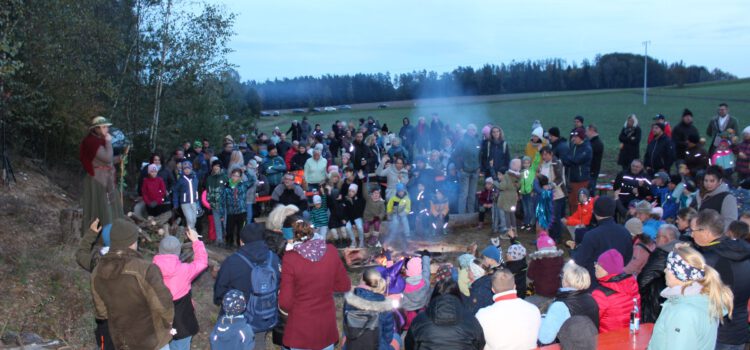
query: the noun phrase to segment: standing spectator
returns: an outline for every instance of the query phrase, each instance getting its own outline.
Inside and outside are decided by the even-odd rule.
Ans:
[[[561,137],[559,127],[553,127],[548,130],[548,135],[550,142],[550,146],[552,150],[554,156],[558,159],[562,159],[562,157],[568,153],[569,149],[569,142],[565,137]]]
[[[430,140],[430,149],[438,149],[442,141],[444,129],[444,124],[440,119],[438,113],[432,113],[432,120],[430,126],[430,130],[429,134]]]
[[[376,170],[377,175],[386,178],[387,187],[386,190],[386,202],[396,193],[396,188],[398,184],[407,184],[410,176],[404,166],[404,159],[400,158],[395,158],[392,165],[389,161],[391,159],[389,156],[385,155],[381,161],[381,163]]]
[[[400,337],[398,333],[394,332],[393,302],[385,297],[387,283],[376,269],[371,268],[364,271],[361,283],[344,297],[345,303],[343,309],[343,332],[346,337],[346,342],[342,348],[347,349],[380,350],[391,350],[399,347]],[[378,319],[372,330],[366,325],[358,325],[354,322],[348,322],[358,320],[362,317]]]
[[[326,173],[327,161],[322,157],[321,153],[322,145],[320,147],[316,146],[313,151],[312,157],[307,159],[304,165],[304,176],[309,190],[319,190],[320,184],[324,182],[326,178]]]
[[[568,203],[570,208],[576,207],[578,191],[582,188],[587,188],[590,177],[590,168],[592,157],[592,152],[591,147],[585,135],[585,131],[582,127],[576,129],[571,135],[571,145],[568,154],[563,156],[562,160],[564,165],[569,168],[570,173],[569,177],[570,183],[570,188],[568,198]]]
[[[577,264],[585,268],[591,273],[592,281],[595,276],[594,267],[594,260],[607,250],[616,249],[624,260],[629,261],[632,257],[632,241],[629,232],[622,226],[617,224],[613,218],[615,211],[615,201],[609,197],[599,197],[594,204],[594,214],[598,223],[597,227],[587,232],[584,237],[580,246],[579,245],[572,255]]]
[[[586,134],[590,143],[592,151],[592,157],[590,171],[590,178],[588,186],[590,193],[595,193],[597,181],[600,173],[604,149],[604,145],[599,136],[598,129],[594,124],[590,124],[586,130]]]
[[[221,165],[222,169],[228,169],[228,168],[234,147],[234,143],[230,141],[225,141],[223,145],[222,152],[218,155],[218,159],[221,161]]]
[[[721,277],[721,281],[730,287],[734,297],[733,304],[734,308],[728,317],[724,317],[719,327],[716,345],[716,349],[743,349],[745,345],[750,339],[747,326],[748,314],[748,298],[750,298],[750,281],[747,277],[750,273],[750,244],[742,240],[733,240],[726,237],[723,233],[726,228],[725,220],[717,211],[710,209],[705,209],[698,212],[697,216],[692,219],[690,226],[695,243],[705,259],[706,264],[714,268]],[[662,313],[667,313],[664,309]]]
[[[703,180],[703,185],[699,190],[698,194],[695,199],[691,204],[699,212],[705,209],[712,209],[721,214],[725,228],[739,216],[736,197],[729,191],[729,186],[723,182],[723,172],[721,168],[715,165],[707,167]]]
[[[364,162],[362,164],[363,171],[368,175],[374,173],[376,168],[380,163],[381,156],[385,154],[385,150],[381,147],[377,141],[377,138],[375,134],[371,134],[373,135],[368,135],[365,139],[365,145],[366,149]]]
[[[307,147],[301,143],[297,148],[297,152],[291,157],[290,161],[290,165],[289,167],[291,171],[295,171],[304,170],[305,165],[307,161],[311,156],[307,151]]]
[[[367,163],[369,149],[364,143],[364,134],[361,132],[357,132],[354,137],[350,151],[354,170],[361,170]]]
[[[554,300],[550,305],[545,316],[542,321],[539,331],[538,339],[541,344],[549,344],[554,342],[560,332],[563,325],[569,318],[577,316],[585,316],[598,330],[599,326],[599,313],[598,306],[596,302],[588,291],[591,285],[591,280],[589,275],[585,268],[576,265],[575,261],[571,260],[566,263],[562,269],[562,286],[557,293]]]
[[[172,203],[175,210],[179,207],[181,209],[186,221],[186,228],[195,229],[195,225],[197,218],[197,206],[200,199],[198,193],[199,183],[197,178],[192,171],[192,163],[188,161],[184,161],[182,164],[182,174],[176,183],[173,193]]]
[[[532,131],[531,137],[526,146],[525,151],[525,156],[533,159],[539,152],[542,147],[547,146],[547,141],[544,137],[544,129],[540,126],[536,126]]]
[[[475,212],[475,203],[474,199],[478,182],[479,160],[479,142],[477,136],[477,127],[473,124],[468,124],[466,133],[457,146],[453,154],[453,158],[460,173],[460,191],[458,205],[458,214]]]
[[[248,182],[242,180],[242,169],[236,169],[232,171],[228,182],[224,188],[222,203],[224,206],[222,212],[226,213],[226,243],[227,247],[234,247],[235,241],[239,247],[240,232],[245,225],[247,217],[247,207],[246,203],[247,191],[250,186]]]
[[[118,349],[130,348],[135,349],[154,349],[167,350],[172,337],[171,332],[175,313],[170,290],[165,286],[162,274],[157,266],[144,259],[137,251],[138,226],[125,218],[118,218],[113,221],[110,233],[110,251],[100,258],[91,275],[91,287],[97,319],[108,319],[109,330],[114,346]]]
[[[735,156],[731,149],[731,141],[726,139],[722,139],[719,144],[715,151],[711,156],[710,161],[710,165],[716,165],[722,168],[726,182],[731,184],[731,178],[734,171],[735,161]]]
[[[419,314],[413,321],[404,341],[405,349],[409,350],[424,349],[446,349],[479,350],[483,349],[485,344],[484,335],[481,326],[475,317],[467,312],[461,303],[458,287],[453,280],[449,279],[437,283],[426,311]]]
[[[408,330],[417,314],[424,310],[429,302],[431,289],[430,280],[431,273],[430,268],[430,255],[424,255],[420,257],[413,257],[408,260],[406,264],[405,275],[405,285],[401,301],[401,307],[404,311],[405,315],[405,323],[401,329]]]
[[[278,156],[277,149],[273,146],[269,146],[268,151],[268,157],[264,161],[262,165],[263,171],[265,174],[270,187],[273,188],[280,184],[283,176],[286,171],[286,166],[282,157]]]
[[[417,155],[421,155],[425,153],[429,148],[429,140],[430,142],[429,133],[429,126],[423,116],[418,119],[418,124],[415,128],[414,134],[415,140],[413,154]]]
[[[334,302],[333,293],[342,293],[351,290],[351,282],[335,247],[314,236],[314,229],[305,221],[297,221],[293,226],[293,249],[285,253],[283,258],[281,284],[279,296],[279,307],[288,317],[283,338],[283,345],[288,348],[333,350],[335,344],[339,338],[336,317],[336,307]]]
[[[506,173],[510,160],[508,145],[504,138],[504,134],[502,129],[496,126],[492,126],[490,133],[490,138],[486,140],[482,141],[480,152],[482,171],[485,177],[492,177],[498,172]],[[438,149],[438,147],[433,147],[433,149]]]
[[[256,299],[262,296],[259,285],[253,283],[253,272],[259,273],[272,271],[271,279],[275,282],[270,288],[275,292],[278,288],[278,283],[280,276],[280,258],[270,250],[264,239],[265,230],[262,225],[251,223],[243,228],[239,239],[240,248],[224,260],[218,272],[214,286],[213,302],[218,305],[222,304],[224,297],[232,290],[236,289],[243,293],[248,303],[258,303]],[[248,320],[255,334],[255,350],[261,350],[266,348],[266,336],[270,329],[264,329],[260,324],[265,318],[258,317]]]
[[[550,235],[554,240],[559,240],[561,235],[561,220],[565,215],[565,211],[566,193],[567,189],[565,185],[564,172],[562,162],[554,156],[554,153],[550,147],[543,147],[540,152],[542,162],[539,167],[539,174],[546,176],[548,180],[549,184],[552,188],[552,224],[549,230]]]
[[[199,329],[192,298],[191,289],[192,282],[204,270],[208,267],[208,256],[202,241],[199,240],[197,231],[186,230],[186,236],[190,240],[194,254],[193,261],[189,263],[182,263],[179,258],[182,244],[175,236],[164,236],[159,245],[159,254],[153,257],[153,263],[158,266],[164,278],[164,283],[171,293],[174,306],[175,319],[172,325],[176,332],[170,343],[170,349],[179,350],[189,350],[192,337],[198,333]]]
[[[720,135],[728,130],[738,131],[738,123],[737,119],[729,115],[729,106],[725,103],[721,103],[718,107],[717,115],[712,118],[707,127],[706,133],[711,140],[710,142],[709,153],[713,153],[714,149],[718,146],[719,140],[721,139]]]
[[[276,143],[277,153],[281,156],[285,156],[287,153],[292,147],[292,146],[286,139],[286,134],[282,133],[280,134],[279,135],[279,142]]]
[[[742,135],[742,141],[737,144],[737,157],[736,170],[738,174],[738,183],[740,183],[744,180],[750,177],[750,125],[743,130]]]
[[[641,299],[641,322],[646,323],[652,323],[656,321],[661,311],[665,298],[661,296],[661,292],[666,288],[666,283],[665,270],[669,253],[673,251],[680,235],[678,228],[672,225],[662,225],[659,229],[655,240],[657,248],[650,255],[646,263],[637,277]]]
[[[640,307],[640,296],[638,293],[638,286],[634,276],[623,271],[624,265],[622,255],[615,249],[609,249],[599,256],[595,264],[596,276],[598,280],[598,286],[592,291],[592,297],[596,300],[599,310],[599,332],[603,333],[629,327],[630,313],[634,306],[632,301],[636,299],[636,306]]]
[[[302,143],[306,142],[308,138],[311,134],[312,132],[312,128],[309,122],[308,121],[307,116],[304,116],[300,125],[300,136],[299,141]]]
[[[369,236],[368,244],[373,246],[377,244],[379,240],[381,222],[386,220],[386,211],[385,202],[381,197],[381,192],[379,188],[372,188],[368,196],[366,196],[366,202],[363,217],[363,228],[365,235]],[[374,232],[370,236],[370,228],[374,228]]]
[[[301,140],[302,131],[302,127],[301,126],[298,122],[297,120],[293,120],[291,124],[289,129],[285,132],[285,135],[292,134],[292,139],[293,141],[297,141]]]
[[[350,239],[351,239],[350,248],[357,247],[357,240],[354,234],[352,225],[356,226],[359,237],[359,247],[364,248],[364,236],[363,221],[362,219],[365,208],[365,200],[362,193],[364,189],[360,190],[360,186],[355,183],[348,184],[348,186],[346,195],[341,202],[341,204],[346,222],[345,227]],[[342,193],[344,188],[342,187]]]
[[[245,174],[248,183],[248,187],[245,198],[247,217],[246,224],[253,222],[254,212],[259,212],[254,209],[259,190],[264,184],[257,171],[258,166],[256,159],[251,159],[247,164]]]
[[[482,327],[486,341],[485,349],[493,350],[498,349],[531,349],[536,348],[537,337],[541,321],[541,315],[537,307],[517,297],[513,275],[508,270],[502,269],[494,273],[492,280],[492,287],[494,304],[482,309],[477,312],[476,317]]]
[[[157,153],[152,153],[149,159],[149,165],[155,165],[157,168],[157,176],[162,179],[164,183],[167,190],[167,193],[171,193],[175,180],[174,176],[167,168],[163,166],[161,161],[162,157]],[[149,167],[146,166],[141,169],[137,191],[142,197],[142,184],[145,178],[149,177],[148,176]]]
[[[579,128],[584,128],[585,126],[584,127],[585,124],[584,117],[580,115],[576,115],[574,118],[574,125],[572,129],[571,130],[571,134],[572,134]]]
[[[224,205],[224,190],[229,181],[226,173],[224,173],[221,167],[221,162],[217,159],[212,162],[211,174],[207,178],[206,182],[207,200],[210,205],[212,213],[216,235],[216,243],[220,245],[224,243],[226,217],[223,211]]]
[[[500,238],[509,239],[507,235],[507,230],[514,230],[517,228],[516,217],[516,207],[519,197],[520,182],[521,176],[520,172],[521,164],[521,160],[517,158],[510,161],[509,169],[504,176],[501,172],[497,174],[497,180],[494,185],[499,191],[496,201],[496,205],[500,210],[500,214],[505,216],[505,220],[501,222],[499,230],[501,234]]]
[[[680,123],[678,123],[672,131],[672,138],[675,148],[676,159],[682,160],[686,160],[686,154],[689,145],[688,142],[692,134],[697,139],[701,138],[698,130],[693,123],[693,113],[687,108],[683,111]]]
[[[661,294],[667,298],[662,313],[656,322],[648,348],[656,350],[667,349],[743,349],[746,344],[724,344],[720,334],[717,338],[717,325],[720,331],[727,323],[720,324],[721,319],[727,321],[724,315],[736,311],[739,306],[732,303],[732,293],[723,282],[716,270],[709,265],[697,251],[688,247],[680,247],[669,254],[667,261],[667,287]],[[744,333],[747,333],[746,320],[741,318],[740,322],[744,324]]]
[[[687,142],[687,147],[683,155],[684,159],[684,163],[687,167],[686,169],[690,171],[690,174],[696,174],[700,171],[704,171],[708,165],[709,154],[706,151],[701,143],[698,134],[689,134]]]
[[[399,239],[405,243],[410,234],[410,229],[408,221],[408,216],[411,211],[411,201],[409,196],[403,183],[399,183],[396,187],[396,192],[387,202],[386,211],[389,217],[390,224],[389,231],[390,240]]]
[[[412,153],[414,152],[409,150],[402,145],[400,138],[393,138],[391,141],[391,146],[388,150],[387,155],[392,158],[402,158],[406,162],[410,161]]]
[[[413,153],[413,148],[415,140],[414,138],[415,136],[414,126],[411,125],[408,117],[404,117],[402,121],[403,125],[399,131],[398,137],[402,140],[403,147],[407,149],[409,153]]]
[[[618,138],[620,143],[618,158],[617,163],[621,166],[623,170],[627,170],[630,166],[633,160],[640,158],[640,144],[642,131],[638,124],[638,120],[635,114],[631,114],[627,119],[622,129]]]
[[[667,120],[666,122],[666,117],[662,114],[657,114],[653,119],[655,124],[664,124],[663,132],[667,137],[672,138],[672,129],[670,124]],[[651,142],[655,136],[652,128],[648,136],[647,142],[651,144]]]
[[[669,172],[675,158],[674,153],[674,148],[671,139],[665,133],[665,124],[657,123],[652,126],[652,131],[654,138],[648,144],[646,152],[644,156],[644,165],[646,170],[650,175],[660,171]]]
[[[298,169],[292,169],[292,160],[295,155],[298,154],[299,150],[299,145],[300,145],[299,141],[292,141],[292,146],[287,152],[284,156],[284,160],[287,166],[287,170],[300,170]]]

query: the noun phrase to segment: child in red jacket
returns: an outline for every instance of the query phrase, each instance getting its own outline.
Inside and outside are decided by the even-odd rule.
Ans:
[[[591,198],[587,189],[583,188],[578,191],[578,204],[576,209],[569,217],[561,219],[562,224],[567,226],[568,230],[575,241],[572,245],[570,241],[565,243],[573,248],[582,241],[582,234],[584,231],[578,229],[583,229],[590,225],[593,212],[593,207],[597,197]]]
[[[624,263],[622,255],[616,249],[610,249],[601,254],[595,263],[595,272],[599,285],[592,291],[592,296],[599,306],[599,332],[602,333],[629,327],[630,314],[634,306],[634,300],[640,311],[640,296],[637,281],[633,275],[624,273]]]
[[[164,199],[167,193],[165,184],[162,178],[158,176],[158,167],[151,163],[148,167],[148,177],[144,179],[141,187],[142,197],[145,204],[147,212],[149,216],[158,216],[171,208],[168,206],[164,206]]]

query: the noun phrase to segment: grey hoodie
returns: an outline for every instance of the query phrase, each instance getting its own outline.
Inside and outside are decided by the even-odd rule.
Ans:
[[[733,194],[729,193],[724,198],[721,204],[721,208],[719,212],[724,220],[724,229],[726,230],[731,222],[738,219],[738,212],[737,199]],[[695,198],[698,210],[704,209],[703,204],[711,198],[725,192],[730,192],[727,183],[722,183],[719,187],[712,191],[705,194],[705,196],[700,194]]]

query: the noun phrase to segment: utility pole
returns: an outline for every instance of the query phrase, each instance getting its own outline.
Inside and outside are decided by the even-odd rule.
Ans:
[[[647,78],[648,72],[647,68],[648,54],[648,46],[650,43],[650,41],[645,41],[641,43],[643,44],[645,48],[644,61],[644,73],[643,94],[643,104],[647,106]]]

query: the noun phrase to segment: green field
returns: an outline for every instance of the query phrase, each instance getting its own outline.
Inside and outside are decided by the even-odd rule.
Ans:
[[[391,131],[399,132],[402,117],[409,116],[415,125],[418,116],[427,116],[428,122],[430,113],[437,112],[444,122],[467,124],[471,122],[481,127],[488,122],[501,126],[515,154],[520,154],[530,135],[531,123],[536,119],[540,120],[545,129],[557,125],[564,134],[572,128],[574,115],[584,115],[587,124],[592,123],[598,126],[605,148],[603,171],[613,172],[616,168],[615,162],[619,143],[617,138],[627,116],[632,112],[637,115],[644,131],[641,149],[645,150],[648,128],[654,115],[661,112],[673,126],[679,123],[682,110],[687,107],[694,113],[694,123],[703,135],[710,118],[716,114],[717,105],[722,102],[728,103],[731,115],[739,119],[740,129],[750,124],[750,78],[729,82],[690,85],[683,88],[669,87],[649,89],[648,105],[642,105],[642,89],[603,90],[496,95],[465,99],[435,99],[419,101],[402,101],[390,103],[392,107],[385,109],[373,109],[374,104],[356,105],[349,111],[309,114],[308,118],[313,123],[319,123],[326,132],[335,120],[351,120],[372,116],[382,123],[387,123]],[[262,118],[258,124],[261,130],[268,131],[277,125],[285,131],[291,121],[303,116],[290,114],[279,117]]]

